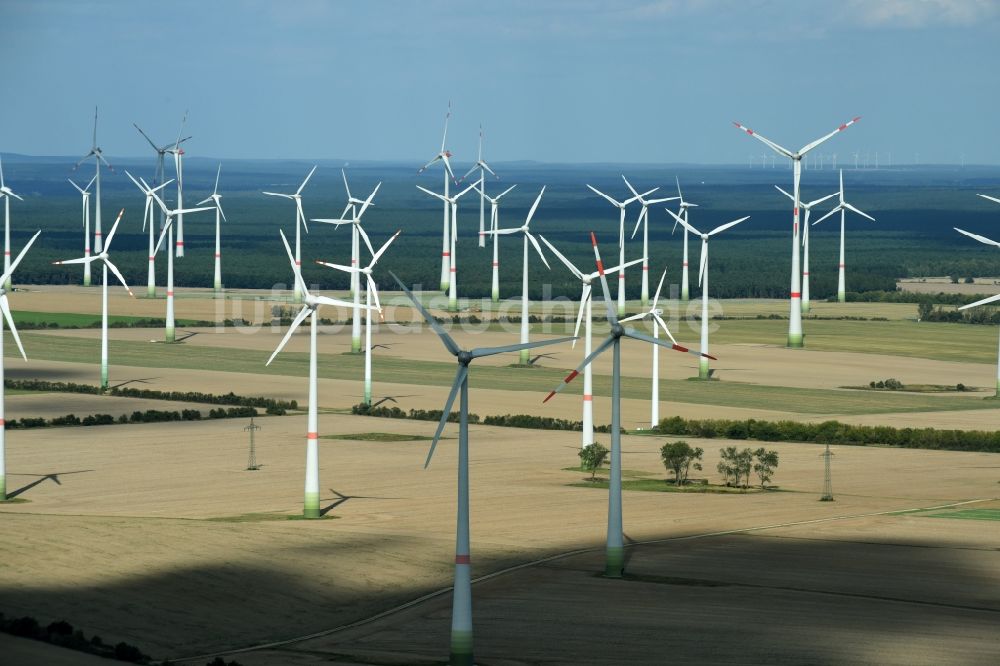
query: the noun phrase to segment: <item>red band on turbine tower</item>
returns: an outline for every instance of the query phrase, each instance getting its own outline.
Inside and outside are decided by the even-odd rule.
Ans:
[[[0,428],[4,427],[6,422],[5,419],[1,418],[0,419]]]
[[[583,399],[584,401],[588,402],[592,402],[593,398],[592,394],[584,394]]]
[[[457,554],[455,557],[455,564],[465,564],[467,565],[471,563],[470,555],[466,554]]]
[[[791,292],[791,298],[801,298],[801,293],[799,292]]]
[[[308,432],[307,435],[307,439],[310,440],[317,440],[318,438],[318,433],[316,432]]]

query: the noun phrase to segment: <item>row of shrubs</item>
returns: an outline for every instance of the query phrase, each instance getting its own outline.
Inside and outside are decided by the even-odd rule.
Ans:
[[[87,426],[174,421],[191,421],[202,420],[203,416],[199,410],[189,409],[178,411],[168,411],[151,409],[144,411],[135,411],[130,415],[122,414],[116,418],[109,414],[97,414],[80,417],[73,414],[47,419],[39,417],[27,417],[19,419],[12,419],[6,422],[6,429],[26,429],[46,427],[73,426]],[[213,408],[208,414],[207,419],[239,418],[257,416],[257,410],[252,407]]]
[[[507,427],[553,430],[582,431],[582,422],[563,419],[522,414],[481,417],[471,412],[468,416],[468,423]],[[397,407],[372,407],[363,403],[352,406],[352,414],[388,418],[439,421],[444,410],[419,410],[413,409],[406,411]],[[594,425],[595,432],[607,433],[611,431],[610,425]],[[459,422],[459,412],[450,412],[448,422]]]
[[[112,645],[105,644],[99,635],[94,635],[88,639],[83,632],[64,620],[53,622],[44,627],[33,617],[29,616],[7,619],[0,612],[0,631],[20,637],[38,640],[63,647],[121,661],[142,664],[148,664],[151,658],[135,646],[122,642]]]
[[[267,414],[282,415],[288,410],[298,410],[298,404],[295,400],[285,401],[262,397],[241,396],[231,393],[218,395],[199,392],[164,391],[123,387],[113,387],[103,394],[99,386],[67,382],[53,382],[33,379],[21,380],[6,379],[4,383],[5,388],[29,391],[77,393],[98,395],[102,394],[126,397],[158,400],[190,402],[264,408]]]
[[[85,324],[63,324],[53,321],[42,321],[36,322],[30,321],[18,322],[17,327],[21,330],[66,329],[97,329],[102,327],[102,323],[99,319]],[[161,318],[142,318],[128,321],[110,321],[107,327],[116,329],[127,328],[157,328],[166,326],[166,320]],[[218,326],[231,327],[245,327],[250,326],[251,322],[241,318],[227,319],[220,322],[204,320],[184,321],[184,327],[197,327],[201,328]]]
[[[710,419],[700,420],[675,416],[661,420],[655,429],[659,434],[712,438],[722,438],[742,440],[809,442],[824,444],[871,445],[903,448],[1000,453],[1000,432],[949,430],[929,428],[898,428],[886,426],[867,426],[846,424],[836,421],[825,421],[821,423],[804,423],[793,421],[733,420]]]

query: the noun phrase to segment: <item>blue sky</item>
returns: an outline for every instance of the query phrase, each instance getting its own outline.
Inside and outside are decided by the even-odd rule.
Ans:
[[[148,148],[130,124],[135,120],[160,143],[175,137],[182,112],[189,108],[189,153],[212,157],[325,158],[426,161],[437,151],[447,100],[454,104],[449,146],[460,162],[474,157],[479,122],[487,128],[487,159],[559,162],[672,162],[745,163],[763,147],[730,125],[736,119],[789,148],[796,148],[859,114],[863,121],[826,145],[844,162],[853,151],[876,152],[895,163],[924,162],[1000,163],[1000,1],[988,0],[842,0],[838,3],[712,0],[625,2],[515,0],[495,3],[418,2],[118,1],[4,0],[0,25],[1,58],[0,153],[83,154],[89,147],[94,104],[102,109],[99,142],[109,156],[140,156]]]

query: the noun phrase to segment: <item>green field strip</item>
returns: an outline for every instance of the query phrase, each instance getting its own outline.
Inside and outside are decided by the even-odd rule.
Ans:
[[[1000,521],[1000,509],[964,509],[962,510],[939,513],[925,513],[919,514],[924,517],[935,518],[942,518],[970,520]]]
[[[707,382],[661,379],[661,399],[665,401],[791,412],[803,414],[868,414],[902,412],[997,409],[995,401],[938,395],[881,393],[877,395],[864,391],[795,388],[730,382]],[[268,351],[217,347],[113,340],[109,342],[111,365],[250,373],[262,376],[308,376],[308,353],[284,352],[267,368]],[[474,388],[537,393],[539,407],[543,397],[563,380],[567,370],[548,368],[521,369],[483,365],[474,368],[469,381]],[[373,365],[374,382],[438,386],[451,386],[456,365],[441,351],[441,361],[427,361],[386,356],[379,357]],[[66,336],[25,332],[22,336],[32,359],[65,362],[96,364],[100,341]],[[361,381],[363,374],[363,355],[320,354],[319,376],[324,378]],[[624,398],[649,399],[650,379],[640,377],[622,377],[622,394]],[[611,376],[594,375],[594,393],[603,396],[610,396]],[[583,381],[578,380],[565,389],[567,395],[580,395]],[[11,345],[5,345],[5,355],[14,356],[18,351]],[[489,412],[484,406],[478,411]]]

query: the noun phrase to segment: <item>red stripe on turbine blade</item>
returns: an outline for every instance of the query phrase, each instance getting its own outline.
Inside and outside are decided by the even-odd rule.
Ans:
[[[596,237],[594,233],[594,232],[591,232],[590,234],[591,236],[592,244],[595,248],[597,245]]]
[[[842,124],[838,129],[838,131],[842,131],[847,128],[847,124]]]
[[[318,433],[314,432],[308,432],[307,435],[307,439],[312,440],[317,440],[318,438]]]
[[[682,352],[687,352],[691,351],[687,348],[676,344],[672,344],[672,349]]]
[[[745,131],[750,135],[753,135],[754,133],[752,129],[748,128],[747,127]]]
[[[555,394],[556,396],[556,392],[557,391],[553,390],[543,399],[543,403],[548,402]]]
[[[599,258],[596,263],[598,268],[599,274],[600,276],[604,276],[605,274],[604,270],[603,263]]]
[[[467,565],[471,563],[470,555],[466,554],[462,555],[455,555],[455,564],[465,564]]]
[[[715,357],[705,353],[701,353],[700,356],[704,357],[711,360],[719,360]]]
[[[579,373],[578,371],[574,370],[564,379],[564,383],[568,383],[572,381]]]

